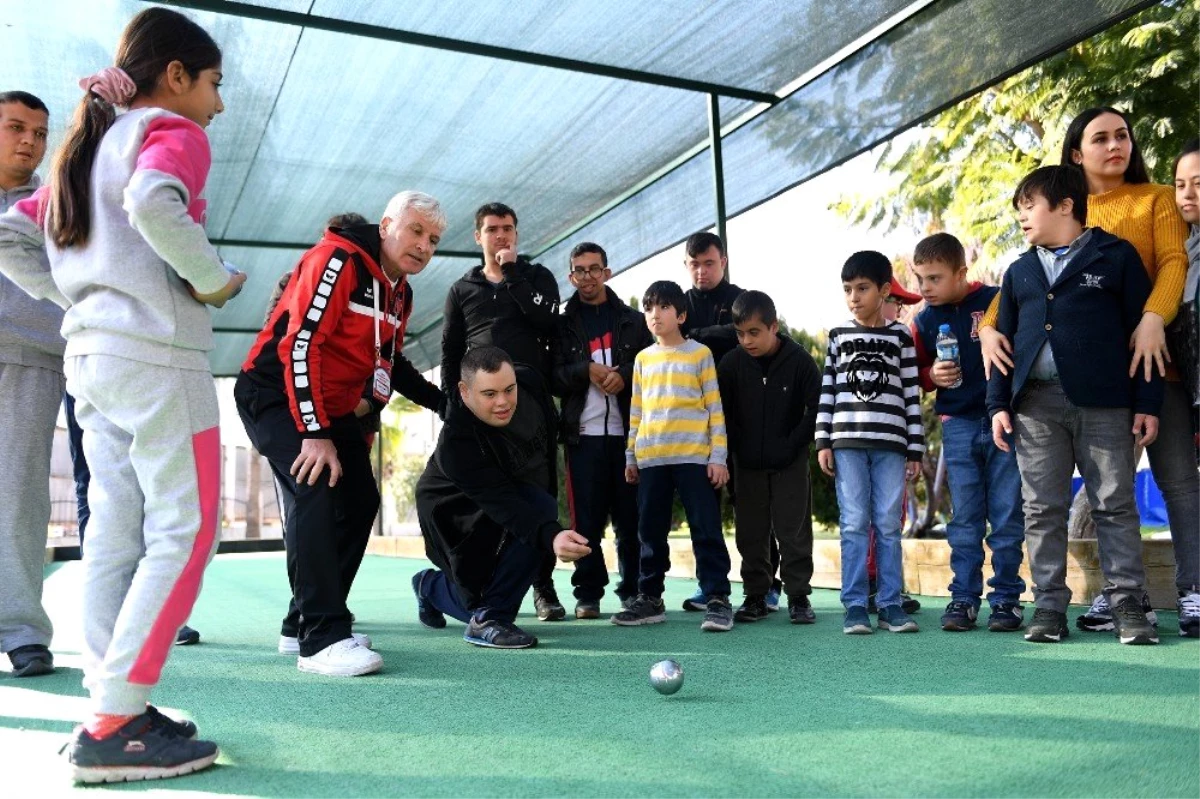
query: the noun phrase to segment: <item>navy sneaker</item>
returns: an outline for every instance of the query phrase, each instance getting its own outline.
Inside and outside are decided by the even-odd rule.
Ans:
[[[611,617],[611,623],[621,626],[638,626],[666,622],[665,606],[661,597],[653,597],[643,594],[639,594],[630,605]]]
[[[843,626],[843,633],[853,635],[868,635],[873,633],[871,622],[866,608],[862,606],[851,606],[846,611]]]
[[[1007,632],[1020,630],[1024,623],[1022,605],[1015,603],[1000,603],[992,606],[988,621],[988,627],[989,631]]]
[[[1042,643],[1056,643],[1060,642],[1069,635],[1069,631],[1066,614],[1048,608],[1035,608],[1034,615],[1024,634],[1024,639],[1031,642]]]
[[[1187,638],[1195,638],[1200,637],[1200,592],[1194,589],[1181,594],[1177,602],[1179,621],[1179,636]]]
[[[206,768],[216,760],[219,750],[215,743],[184,737],[176,733],[172,726],[162,723],[161,716],[153,716],[148,712],[133,718],[112,735],[100,740],[95,739],[81,726],[76,729],[75,736],[68,746],[68,760],[72,768],[72,777],[76,782],[98,783],[149,780],[180,776]]]
[[[755,622],[759,620],[766,619],[769,615],[769,607],[763,595],[747,595],[742,604],[736,611],[734,615],[734,619],[739,622]]]
[[[479,620],[473,615],[464,632],[464,640],[473,645],[486,648],[515,649],[531,648],[537,645],[538,639],[522,630],[514,624],[493,620]]]
[[[1156,627],[1150,623],[1138,600],[1132,597],[1127,597],[1111,608],[1115,634],[1121,644],[1132,645],[1151,645],[1160,643]]]
[[[175,735],[187,739],[194,738],[198,732],[198,728],[193,722],[186,720],[176,720],[164,714],[152,705],[147,704],[146,715],[150,717],[153,724],[170,729]]]
[[[430,603],[423,594],[421,589],[426,575],[434,571],[433,569],[423,569],[412,576],[412,587],[416,598],[418,618],[422,625],[431,629],[444,629],[447,624],[444,614]]]
[[[707,609],[707,597],[699,587],[694,594],[683,602],[683,610],[691,612],[705,612]]]
[[[709,598],[704,618],[700,628],[705,631],[730,631],[734,625],[734,612],[732,606],[727,597],[720,595],[714,595]]]
[[[797,595],[788,599],[789,620],[791,624],[811,624],[815,623],[815,613],[807,596],[803,595]]]
[[[945,631],[961,632],[975,629],[978,612],[977,608],[972,604],[964,601],[951,601],[947,606],[940,620],[941,628]]]
[[[175,645],[193,645],[199,643],[200,639],[200,633],[196,630],[185,625],[178,630]]]
[[[905,613],[900,605],[892,605],[879,608],[878,625],[880,629],[888,630],[894,633],[914,633],[919,631],[919,625]]]
[[[32,644],[15,648],[8,653],[12,668],[12,677],[29,677],[51,674],[54,670],[53,657],[48,647],[38,644]]]

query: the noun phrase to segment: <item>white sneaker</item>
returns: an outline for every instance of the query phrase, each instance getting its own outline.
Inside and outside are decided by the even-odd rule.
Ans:
[[[297,665],[299,671],[329,676],[348,677],[364,675],[380,670],[383,665],[383,659],[379,654],[362,646],[353,638],[346,638],[327,647],[310,657],[298,656]]]
[[[280,654],[291,655],[298,655],[300,651],[299,645],[297,637],[285,636],[281,635],[278,642],[277,650]],[[368,649],[372,649],[372,642],[368,635],[352,632],[351,635],[359,645]]]

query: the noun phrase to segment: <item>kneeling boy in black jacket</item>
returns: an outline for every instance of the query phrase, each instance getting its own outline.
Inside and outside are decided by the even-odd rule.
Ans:
[[[745,291],[733,302],[732,313],[739,346],[723,357],[717,370],[736,482],[736,543],[741,556],[745,600],[735,615],[736,621],[756,621],[769,615],[765,599],[773,577],[770,555],[772,532],[779,542],[780,572],[788,600],[790,621],[795,624],[811,623],[816,619],[808,599],[813,568],[813,544],[808,447],[813,442],[822,376],[810,354],[789,337],[780,334],[775,305],[769,296],[759,291]]]
[[[535,646],[538,640],[512,623],[545,553],[552,552],[564,561],[575,561],[591,552],[584,537],[559,525],[554,491],[556,482],[553,410],[540,378],[524,367],[516,368],[506,353],[497,347],[472,348],[461,360],[460,403],[451,404],[437,447],[416,487],[417,512],[429,559],[439,568],[420,571],[412,578],[421,623],[430,628],[444,628],[446,614],[466,623],[465,641],[478,646],[494,648],[525,648]]]

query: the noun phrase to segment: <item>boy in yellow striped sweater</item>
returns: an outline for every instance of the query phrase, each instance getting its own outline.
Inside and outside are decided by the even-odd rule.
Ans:
[[[730,560],[721,525],[719,505],[715,491],[728,481],[726,432],[713,355],[706,346],[683,337],[680,326],[686,318],[686,298],[681,288],[671,280],[652,283],[641,300],[647,325],[656,343],[638,354],[634,364],[625,479],[638,485],[640,558],[639,594],[629,607],[612,617],[611,622],[625,627],[665,622],[664,576],[670,567],[668,538],[673,497],[677,491],[688,519],[700,586],[707,599],[703,631],[729,631],[733,625],[733,611],[729,599]]]

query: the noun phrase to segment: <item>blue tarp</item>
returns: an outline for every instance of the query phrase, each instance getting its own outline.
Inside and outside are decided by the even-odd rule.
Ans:
[[[1135,489],[1135,494],[1142,525],[1150,527],[1163,527],[1168,526],[1168,521],[1165,502],[1149,468],[1136,472]],[[1083,486],[1083,480],[1079,477],[1074,477],[1072,483],[1072,496]]]

